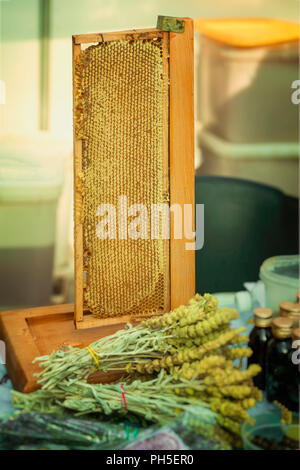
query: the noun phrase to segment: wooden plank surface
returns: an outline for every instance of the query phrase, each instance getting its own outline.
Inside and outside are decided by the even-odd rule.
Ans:
[[[15,388],[18,390],[26,392],[32,391],[35,387],[28,387],[28,377],[31,377],[33,382],[35,382],[33,375],[36,371],[36,366],[32,362],[33,358],[41,355],[29,330],[25,318],[19,315],[8,317],[1,312],[0,321],[0,338],[4,341],[6,349],[6,368],[9,376]]]
[[[119,325],[119,327],[124,327],[128,323],[135,324],[139,322],[155,316],[161,315],[164,311],[160,311],[156,313],[133,314],[113,316],[113,317],[102,318],[98,318],[90,314],[85,314],[82,322],[78,322],[76,326],[77,329],[86,329],[90,328],[103,327],[109,325]]]
[[[98,383],[105,384],[112,383],[120,380],[124,378],[129,375],[126,372],[118,370],[110,370],[106,372],[99,370],[90,374],[87,379],[87,382],[91,384],[100,384]]]
[[[183,212],[184,204],[190,204],[194,207],[194,55],[193,42],[194,38],[193,21],[185,18],[185,32],[181,34],[170,33],[170,201],[171,205],[180,204]],[[171,310],[182,304],[194,295],[195,289],[195,252],[186,250],[186,244],[192,240],[181,239],[174,239],[174,225],[172,221],[171,226],[170,268],[171,272]],[[193,231],[195,225],[193,209]]]
[[[6,346],[6,365],[9,376],[15,388],[20,391],[27,393],[37,389],[39,387],[36,379],[33,374],[40,371],[38,363],[31,363],[37,357],[49,354],[53,351],[68,345],[81,348],[105,336],[111,335],[124,326],[124,324],[120,323],[103,324],[102,326],[83,330],[76,330],[74,327],[74,308],[73,304],[66,304],[66,305],[43,307],[15,311],[1,312],[0,317],[0,339],[4,341]]]

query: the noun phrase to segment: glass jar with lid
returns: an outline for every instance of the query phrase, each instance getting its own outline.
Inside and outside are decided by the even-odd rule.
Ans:
[[[273,337],[268,343],[266,355],[266,388],[268,401],[272,401],[276,400],[289,408],[291,406],[287,392],[287,386],[291,380],[290,353],[292,346],[292,338],[293,320],[288,317],[277,317],[273,319],[272,326],[272,333]]]
[[[268,308],[256,308],[254,311],[254,321],[255,325],[250,334],[249,346],[252,350],[252,355],[248,359],[248,365],[255,363],[260,365],[262,369],[258,375],[254,377],[254,384],[263,391],[265,389],[266,375],[266,352],[268,343],[272,337],[271,329],[272,323],[273,310]]]
[[[284,302],[280,302],[280,316],[284,317],[288,317],[292,319],[293,321],[293,327],[295,328],[299,328],[300,324],[300,303]]]

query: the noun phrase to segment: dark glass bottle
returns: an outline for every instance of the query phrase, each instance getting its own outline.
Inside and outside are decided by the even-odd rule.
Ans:
[[[252,349],[253,353],[248,359],[248,365],[255,363],[261,366],[262,370],[253,380],[255,385],[262,390],[265,390],[266,376],[266,370],[265,366],[266,362],[266,355],[267,345],[272,336],[271,330],[272,318],[273,313],[272,309],[266,308],[258,308],[254,310],[254,321],[255,325],[250,334],[249,347]]]
[[[289,361],[291,370],[290,375],[290,380],[287,386],[287,393],[289,398],[290,406],[290,410],[299,413],[299,406],[300,376],[299,357],[299,353],[296,351],[299,350],[300,332],[300,328],[295,328],[292,333],[292,348],[289,354]],[[293,344],[296,340],[299,344]]]
[[[287,392],[287,386],[291,379],[291,371],[289,354],[291,350],[292,342],[291,336],[292,332],[293,320],[286,317],[276,317],[272,323],[272,333],[273,337],[269,342],[267,347],[266,362],[266,388],[268,401],[278,401],[290,409],[291,405]]]

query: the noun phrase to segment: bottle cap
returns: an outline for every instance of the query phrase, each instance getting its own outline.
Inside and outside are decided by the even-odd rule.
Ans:
[[[293,328],[292,334],[293,340],[297,340],[300,339],[300,328],[295,328],[294,330]]]
[[[285,302],[280,302],[280,310],[282,310],[284,312],[299,312],[300,314],[300,304],[298,303],[296,303],[284,301]]]
[[[300,303],[284,302],[280,302],[280,316],[292,318],[294,324],[294,328],[299,326],[300,318]]]
[[[281,339],[287,338],[291,337],[293,324],[293,320],[291,318],[278,316],[280,317],[278,317],[274,318],[272,322],[272,332],[275,337]]]
[[[254,309],[254,317],[255,325],[259,327],[267,327],[271,325],[272,321],[273,310],[269,308],[258,308]]]

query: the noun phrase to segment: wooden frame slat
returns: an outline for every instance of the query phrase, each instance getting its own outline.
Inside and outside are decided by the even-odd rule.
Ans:
[[[79,322],[83,320],[83,236],[82,213],[82,194],[80,180],[81,182],[82,166],[82,160],[83,144],[82,140],[77,138],[75,126],[74,124],[73,134],[74,150],[74,274],[74,299],[76,307],[75,310],[75,322]],[[76,89],[75,66],[81,52],[81,44],[76,44],[73,39],[73,46],[72,50],[73,54],[73,60],[72,64],[73,70],[73,112],[75,115],[76,109]]]
[[[155,28],[149,28],[147,29],[138,29],[119,31],[113,32],[93,33],[89,34],[73,35],[73,42],[75,45],[105,42],[116,40],[144,39],[149,39],[161,37],[165,33]]]
[[[181,34],[170,33],[170,205],[180,204],[183,210],[184,204],[191,204],[193,209],[193,231],[195,226],[194,213],[194,95],[194,54],[193,45],[194,31],[192,19],[185,18],[185,31]],[[170,254],[171,286],[171,310],[186,302],[195,294],[195,252],[186,250],[186,243],[192,240],[180,239],[174,239],[174,222],[171,221],[171,239]]]
[[[163,123],[163,186],[166,193],[170,193],[170,162],[169,158],[170,154],[169,143],[169,76],[169,33],[163,31],[163,73],[165,78],[164,83],[165,88],[164,92]],[[164,303],[166,312],[170,310],[171,303],[170,292],[171,294],[170,271],[170,240],[165,240],[164,243],[165,263],[165,278],[166,282],[165,299]]]

